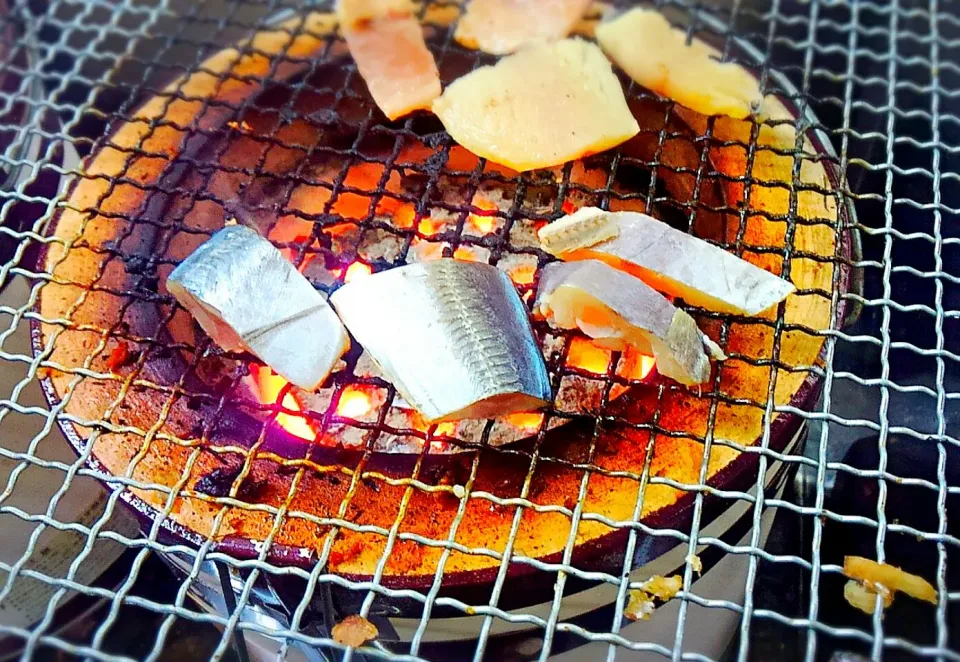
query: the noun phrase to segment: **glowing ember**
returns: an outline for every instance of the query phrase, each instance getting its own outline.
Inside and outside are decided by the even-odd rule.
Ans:
[[[353,419],[358,419],[370,412],[372,405],[370,395],[356,386],[347,386],[343,391],[337,406],[337,414],[341,416]]]
[[[455,435],[457,424],[454,422],[446,422],[438,424],[435,430],[434,434],[437,436],[442,436],[451,437]]]
[[[419,233],[424,236],[432,236],[440,232],[444,226],[444,222],[428,216],[420,220],[417,228]]]
[[[253,365],[251,369],[251,375],[258,391],[258,399],[265,404],[273,404],[278,403],[280,392],[290,384],[282,377],[273,373],[271,369],[265,366]],[[276,422],[288,432],[303,439],[312,441],[317,437],[316,433],[310,426],[305,417],[279,412],[276,417]],[[288,389],[283,399],[281,406],[288,410],[297,411],[302,411],[300,405]]]
[[[532,284],[533,282],[536,271],[536,265],[532,264],[522,264],[515,267],[509,271],[509,275],[513,282],[517,285],[523,286]]]
[[[478,253],[476,249],[465,245],[461,245],[454,251],[453,256],[455,259],[463,261],[470,261],[481,262],[486,261]]]
[[[538,412],[521,412],[504,417],[507,423],[525,432],[534,432],[538,430],[542,423],[544,415]]]
[[[655,365],[655,361],[654,357],[646,355],[642,355],[638,364],[640,368],[633,374],[627,375],[628,377],[639,380],[645,378],[653,369]]]
[[[397,228],[404,229],[410,228],[413,226],[416,213],[413,205],[408,203],[399,205],[392,215],[393,223]]]
[[[351,264],[346,270],[344,277],[345,282],[348,283],[353,279],[368,276],[372,273],[372,268],[368,265],[358,261]]]
[[[612,355],[611,351],[598,347],[585,338],[575,336],[570,344],[566,365],[599,375],[603,375],[607,373]]]

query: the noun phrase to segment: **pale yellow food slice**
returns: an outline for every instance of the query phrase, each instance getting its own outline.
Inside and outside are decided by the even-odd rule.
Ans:
[[[614,147],[638,133],[639,127],[628,108],[619,82],[606,58],[597,46],[579,39],[567,39],[534,46],[503,58],[495,65],[482,67],[453,82],[433,104],[433,109],[455,141],[474,153],[518,171],[549,167]]]
[[[535,43],[562,39],[570,34],[590,5],[590,0],[471,0],[464,15],[459,22],[454,36],[457,42],[467,47],[498,55],[509,54]]]
[[[656,11],[635,8],[613,20],[601,23],[595,32],[598,43],[611,59],[639,84],[682,105],[705,115],[723,115],[738,119],[743,119],[760,110],[763,99],[757,80],[739,64],[717,62],[709,46],[697,40],[687,44],[685,32],[672,27],[663,15]]]

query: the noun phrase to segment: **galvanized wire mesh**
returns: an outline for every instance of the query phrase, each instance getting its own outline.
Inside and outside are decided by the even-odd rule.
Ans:
[[[312,566],[283,565],[270,555],[271,542],[288,518],[357,531],[362,528],[348,516],[350,500],[364,485],[388,479],[361,466],[342,472],[351,487],[337,517],[316,518],[289,509],[304,464],[280,460],[295,473],[286,502],[278,508],[248,503],[240,494],[249,459],[223,493],[191,496],[268,513],[273,522],[265,542],[245,561],[216,549],[213,534],[171,544],[161,526],[175,506],[175,491],[144,483],[132,475],[108,476],[90,460],[92,444],[75,461],[51,460],[44,443],[58,423],[95,427],[94,436],[127,430],[153,439],[165,421],[146,431],[104,420],[88,422],[64,411],[67,402],[22,404],[21,395],[49,366],[44,356],[15,343],[39,317],[33,305],[50,274],[27,260],[31,247],[48,243],[47,225],[63,197],[32,194],[30,186],[45,172],[83,178],[82,169],[59,166],[61,142],[87,155],[108,144],[107,134],[171,79],[195,71],[205,57],[275,23],[277,13],[305,11],[299,3],[53,2],[40,6],[14,5],[21,37],[0,68],[23,79],[17,91],[0,93],[2,104],[22,102],[60,120],[58,130],[34,120],[0,157],[6,169],[30,169],[0,200],[0,218],[10,218],[24,201],[46,207],[29,228],[0,227],[0,238],[17,246],[0,270],[0,283],[21,283],[21,299],[0,308],[5,324],[0,340],[3,369],[17,375],[0,403],[0,432],[4,438],[27,434],[24,444],[0,443],[0,456],[9,467],[0,515],[37,524],[18,559],[1,565],[0,603],[28,581],[56,587],[38,623],[0,626],[28,660],[57,652],[100,660],[160,659],[174,644],[171,633],[187,624],[220,626],[210,656],[229,654],[238,632],[259,633],[280,641],[278,656],[293,648],[339,651],[325,619],[334,600],[365,616],[383,616],[392,604],[414,605],[408,636],[374,641],[363,656],[409,659],[540,659],[599,643],[608,659],[638,651],[673,659],[708,659],[689,647],[688,615],[701,609],[734,615],[739,633],[730,657],[763,659],[761,636],[793,638],[789,657],[814,659],[836,649],[859,649],[874,658],[895,654],[953,659],[949,606],[960,594],[950,590],[948,557],[958,540],[949,530],[948,504],[959,488],[950,478],[956,435],[949,412],[958,395],[956,329],[960,306],[952,290],[960,278],[954,220],[960,210],[956,187],[960,129],[954,109],[960,88],[960,23],[950,2],[668,3],[672,17],[723,46],[724,54],[758,68],[764,87],[787,97],[799,110],[800,128],[825,135],[837,153],[821,157],[840,173],[838,203],[855,202],[859,219],[841,218],[865,237],[865,257],[853,264],[839,252],[828,261],[863,270],[864,293],[827,292],[833,312],[856,303],[864,311],[854,327],[826,332],[823,366],[777,366],[778,344],[785,325],[778,320],[771,368],[810,369],[823,377],[823,396],[814,411],[774,405],[771,391],[755,403],[768,420],[758,447],[745,448],[707,432],[697,438],[707,459],[715,446],[732,445],[759,458],[754,490],[723,490],[708,482],[705,460],[693,485],[643,471],[632,475],[639,496],[631,520],[604,523],[627,532],[621,573],[582,569],[572,561],[578,525],[601,517],[582,508],[591,473],[602,473],[595,442],[577,465],[584,477],[568,503],[538,504],[530,472],[515,497],[472,490],[479,460],[473,459],[459,486],[429,484],[417,468],[399,482],[406,491],[392,527],[365,527],[387,541],[373,578],[361,582],[327,572],[335,536],[328,536]],[[942,596],[915,634],[905,633],[880,609],[870,621],[842,620],[831,607],[841,599],[837,556],[826,553],[831,531],[871,539],[870,557],[884,561],[891,539],[909,538],[936,562],[923,570]],[[683,581],[672,639],[664,643],[633,634],[623,615],[636,548],[664,539],[693,555],[730,555],[746,559],[742,602],[698,595],[694,565],[681,559]],[[448,255],[462,245],[482,247],[494,263],[511,253],[543,257],[510,241],[511,226],[527,217],[523,195],[537,183],[527,178],[518,183],[515,206],[495,215],[503,230],[493,239],[472,237],[465,230],[473,205],[448,205],[455,222],[443,237]],[[383,129],[371,110],[358,130],[395,140],[384,161],[362,151],[360,137],[343,149],[346,167],[332,179],[332,197],[366,192],[373,202],[363,228],[379,228],[373,206],[389,196],[383,179],[374,191],[355,190],[345,183],[347,166],[366,160],[392,167],[419,120]],[[505,550],[463,549],[456,537],[468,498],[514,510]],[[677,203],[658,186],[657,165],[614,153],[606,187],[579,191],[605,205],[623,193],[613,187],[617,168],[652,171],[638,197],[676,223],[692,223],[696,208]],[[534,559],[514,547],[524,512],[552,510],[571,517],[570,537],[559,559]],[[390,552],[398,545],[427,545],[444,551],[429,588],[417,590],[383,585]],[[444,593],[444,565],[454,550],[496,559],[490,593],[477,602]],[[458,510],[445,540],[403,530],[404,508],[414,490],[446,492]],[[652,527],[640,520],[645,488],[660,483],[694,494],[692,521],[681,530]],[[129,486],[161,491],[166,506],[143,534],[111,528]],[[83,540],[62,576],[35,569],[42,534],[52,530],[73,533]],[[114,490],[92,519],[64,516],[63,505],[72,484],[91,478],[107,480]],[[56,630],[56,611],[78,595],[105,599],[86,637],[70,638]],[[135,591],[151,553],[167,554],[181,570],[175,591],[159,600]],[[556,578],[541,604],[506,608],[516,566],[531,567]],[[221,613],[199,610],[191,601],[209,579],[211,561],[228,569],[237,595]],[[99,584],[82,571],[104,539],[130,548],[120,580]],[[28,512],[10,499],[22,476],[42,467],[58,486],[44,509]],[[108,642],[131,607],[153,616],[157,625],[136,652],[112,650]],[[772,450],[769,420],[774,412],[801,416],[813,431],[806,453],[798,446]],[[765,516],[781,511],[810,533],[796,550],[771,552],[765,547]],[[892,493],[907,486],[935,497],[923,525],[888,517]],[[784,567],[796,571],[802,589],[796,604],[771,603],[758,589],[765,572]],[[450,614],[480,618],[474,637],[453,650],[436,646],[430,628]],[[116,337],[146,348],[123,375],[118,407],[139,375],[147,354],[165,343],[155,337],[128,337],[122,329],[104,329],[97,355]],[[851,480],[872,490],[872,511],[854,513],[831,508],[831,486]],[[718,501],[740,509],[749,526],[734,539],[714,533],[703,512]],[[610,587],[600,618],[570,618],[571,603],[588,582]],[[806,498],[786,497],[764,484],[770,469],[782,465],[808,479]],[[908,474],[889,457],[894,439],[935,450]],[[394,196],[423,215],[444,171],[424,169],[421,195]],[[844,454],[854,437],[872,434],[874,454],[859,465]],[[439,38],[438,59],[467,56],[444,27]],[[480,170],[462,173],[468,202],[490,176]],[[567,167],[551,205],[559,216],[567,190],[578,188]],[[697,190],[717,179],[705,157],[694,171]],[[613,364],[602,377],[602,412],[618,377]],[[25,159],[23,146],[34,135],[48,141],[44,153]],[[373,421],[332,420],[363,429],[383,430],[385,407]],[[334,94],[346,104],[355,94],[350,71]],[[557,460],[531,450],[501,449],[505,455],[527,453],[530,465]],[[118,379],[86,366],[73,371],[76,379]],[[271,417],[296,413],[275,403],[259,408]],[[181,392],[159,387],[167,412]],[[299,593],[279,595],[281,582],[298,579]],[[702,396],[723,403],[718,379]],[[395,262],[404,261],[413,241],[407,232]],[[302,173],[296,168],[281,184],[288,193]],[[46,97],[35,101],[27,91],[42,81]],[[453,143],[434,137],[445,161]],[[242,104],[231,115],[240,123],[251,108]],[[26,64],[13,58],[18,49],[32,49]],[[313,217],[319,235],[330,209]],[[295,92],[278,114],[294,113]],[[304,243],[295,243],[294,260],[305,259]],[[406,431],[431,440],[436,429]],[[386,384],[348,378],[337,389],[358,383]],[[194,369],[205,348],[191,348]],[[853,407],[854,400],[874,407],[866,413]],[[274,135],[265,135],[264,145],[283,144]],[[658,399],[675,387],[659,383]],[[742,237],[727,248],[743,251]],[[798,250],[787,241],[786,258]]]

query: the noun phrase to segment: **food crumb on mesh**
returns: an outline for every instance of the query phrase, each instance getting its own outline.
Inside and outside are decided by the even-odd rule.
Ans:
[[[921,577],[906,572],[898,567],[857,556],[845,556],[843,567],[843,574],[872,594],[887,592],[891,603],[895,592],[902,592],[915,598],[933,604],[937,603],[938,593],[929,582]],[[844,596],[851,605],[873,614],[873,602],[871,602],[869,611],[854,603],[848,595],[849,581],[844,590]],[[857,590],[850,588],[851,593]],[[888,600],[884,597],[885,606]]]
[[[884,607],[889,607],[893,601],[893,593],[882,585],[878,584],[867,585],[854,580],[849,580],[844,587],[844,598],[850,605],[868,614],[872,615],[875,611],[876,597],[878,594],[882,596]]]
[[[643,591],[635,588],[628,593],[628,601],[624,611],[624,615],[631,620],[648,620],[655,610],[655,605],[648,594]]]
[[[702,574],[703,567],[702,562],[699,556],[695,554],[689,554],[685,559],[690,565],[693,571],[699,575]]]
[[[655,610],[654,598],[665,602],[673,598],[681,589],[683,584],[682,579],[679,575],[673,575],[669,577],[654,575],[636,588],[629,591],[627,604],[624,610],[624,615],[631,620],[647,620]]]
[[[358,615],[348,615],[344,620],[334,626],[331,633],[334,641],[343,645],[351,647],[358,647],[371,640],[375,639],[379,634],[379,632],[375,625],[366,619]]]

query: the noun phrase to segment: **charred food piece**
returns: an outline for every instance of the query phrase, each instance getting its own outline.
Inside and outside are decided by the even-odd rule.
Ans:
[[[565,40],[533,46],[501,59],[497,64],[479,68],[453,82],[433,104],[433,110],[453,138],[473,153],[518,171],[549,167],[615,147],[638,133],[639,126],[627,106],[621,86],[608,61],[597,46],[579,39]]]
[[[271,243],[246,226],[234,225],[220,230],[175,268],[167,280],[167,289],[219,346],[231,351],[244,350],[251,352],[289,381],[309,391],[320,385],[349,346],[349,339],[341,322],[326,301]]]
[[[508,277],[494,266],[442,258],[436,261],[408,265],[350,282],[334,293],[330,300],[355,338],[361,343],[404,399],[431,422],[471,418],[487,418],[541,408],[551,396],[546,366],[532,331],[525,307]]]
[[[719,348],[702,333],[690,315],[676,308],[660,294],[638,279],[595,259],[571,263],[557,262],[546,265],[542,274],[536,300],[536,309],[554,328],[579,329],[607,349],[624,350],[629,345],[655,357],[658,372],[685,385],[701,384],[709,379],[710,364],[706,349],[719,358],[724,357]]]
[[[433,56],[425,44],[422,28],[413,13],[413,7],[409,2],[397,0],[338,0],[337,11],[342,34],[373,99],[384,114],[392,120],[419,109],[428,109],[441,92],[439,73]]]
[[[607,212],[589,207],[561,220],[540,229],[539,236],[543,250],[569,261],[596,259],[628,272],[655,288],[670,295],[683,298],[687,303],[715,311],[749,315],[757,315],[777,304],[796,290],[792,284],[708,242],[678,230],[645,214],[634,212]],[[606,228],[599,234],[597,227]],[[610,239],[603,238],[615,232]]]
[[[540,42],[557,40],[568,36],[583,16],[591,4],[591,0],[471,0],[463,17],[459,20],[455,34],[456,41],[465,47],[478,49],[491,54],[500,55],[508,54]]]
[[[684,30],[673,28],[663,15],[654,10],[635,8],[610,21],[601,23],[596,29],[596,38],[604,52],[637,83],[680,104],[705,115],[723,115],[738,119],[744,119],[760,110],[763,100],[756,78],[740,65],[728,62],[722,63],[716,60],[714,51],[703,42],[695,39],[688,43]]]

